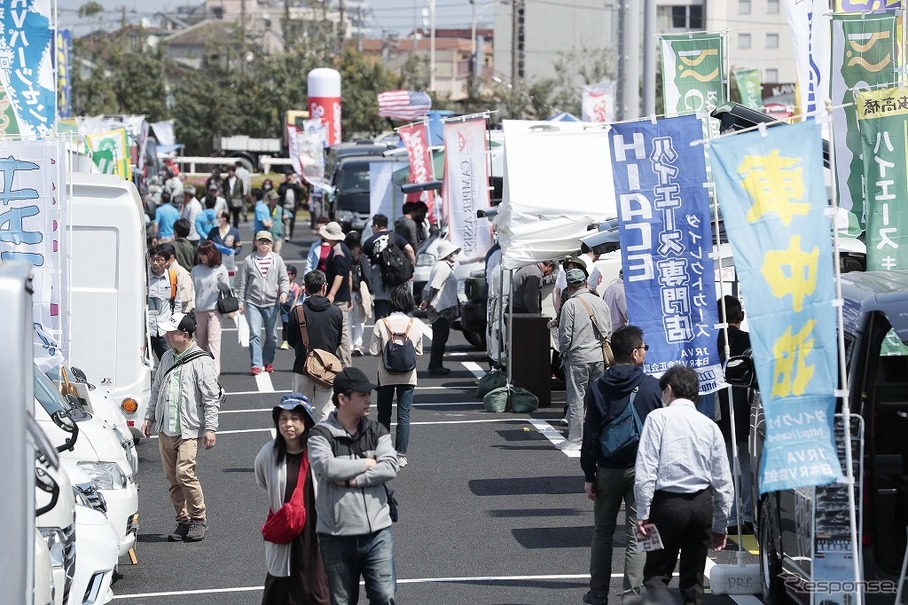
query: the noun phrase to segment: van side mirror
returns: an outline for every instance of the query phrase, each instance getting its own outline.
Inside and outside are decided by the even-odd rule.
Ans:
[[[747,388],[756,387],[756,375],[752,357],[748,355],[743,356],[732,356],[727,361],[724,369],[726,382],[733,386]]]

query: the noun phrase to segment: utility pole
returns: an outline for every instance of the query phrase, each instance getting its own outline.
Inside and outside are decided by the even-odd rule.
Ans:
[[[338,52],[342,52],[343,48],[345,28],[345,0],[339,0],[339,16],[338,39]]]
[[[656,39],[656,0],[644,0],[643,27],[643,115],[655,115],[656,109],[655,91],[656,87],[656,54],[657,50]]]
[[[619,0],[618,65],[618,82],[617,107],[619,120],[629,120],[638,118],[640,114],[640,63],[637,59],[640,48],[640,7],[636,0]]]
[[[290,0],[284,0],[284,17],[282,31],[284,42],[284,48],[285,52],[290,51],[291,43],[289,36],[290,28]]]
[[[246,31],[246,0],[241,0],[240,28],[241,42],[240,70],[245,73],[246,67],[247,48]]]

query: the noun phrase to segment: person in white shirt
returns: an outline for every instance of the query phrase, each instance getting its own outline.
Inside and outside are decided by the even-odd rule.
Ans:
[[[719,551],[725,546],[727,521],[733,496],[732,480],[722,434],[715,422],[696,409],[700,380],[693,369],[676,364],[660,377],[664,407],[647,414],[640,440],[635,469],[635,496],[637,508],[637,529],[645,537],[656,527],[663,543],[663,549],[648,552],[644,570],[644,581],[648,602],[660,605],[675,603],[667,589],[680,552],[679,585],[684,604],[698,605],[703,602],[703,572],[709,547]]]

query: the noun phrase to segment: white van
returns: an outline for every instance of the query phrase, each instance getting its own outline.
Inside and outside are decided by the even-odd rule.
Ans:
[[[35,465],[35,481],[36,527],[43,537],[50,555],[54,590],[54,605],[67,605],[75,570],[76,544],[75,503],[73,489],[67,473],[61,469],[54,469],[52,465],[37,461]]]
[[[102,391],[107,391],[126,416],[129,427],[135,439],[141,438],[141,424],[150,396],[152,358],[146,342],[146,240],[141,200],[134,184],[117,176],[72,172],[72,202],[64,222],[64,249],[70,264],[64,272],[63,285],[68,313],[63,319],[64,349],[68,355],[67,364],[81,368]]]
[[[135,544],[138,525],[138,494],[135,476],[122,446],[115,437],[112,428],[102,420],[94,417],[62,398],[56,386],[34,365],[35,418],[53,445],[59,448],[70,435],[65,421],[72,418],[77,437],[71,447],[61,452],[59,457],[72,461],[88,475],[104,496],[107,503],[107,515],[119,535],[119,555],[125,555]]]

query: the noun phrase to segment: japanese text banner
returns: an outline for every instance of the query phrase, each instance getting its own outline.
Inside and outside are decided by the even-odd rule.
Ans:
[[[838,374],[833,264],[830,220],[825,216],[826,204],[820,126],[814,120],[758,132],[729,136],[712,142],[713,174],[728,239],[733,250],[735,267],[747,305],[753,354],[764,407],[766,432],[759,479],[760,493],[800,487],[829,484],[842,474],[833,442],[832,430]]]
[[[29,137],[43,137],[51,134],[57,111],[56,83],[53,76],[53,35],[50,0],[18,0],[2,3],[0,10],[0,81],[2,85],[2,98],[0,104],[0,131],[4,134],[19,134]]]
[[[61,258],[60,254],[61,194],[65,190],[62,170],[63,144],[56,141],[0,141],[0,179],[4,184],[0,197],[0,260],[14,260],[27,262],[34,266],[32,273],[34,340],[34,362],[44,371],[61,364],[64,360],[60,350],[61,334]]]
[[[71,117],[71,84],[72,62],[72,28],[61,28],[56,32],[54,55],[57,77],[57,93],[58,113],[59,117]]]
[[[717,348],[717,320],[715,276],[712,258],[712,240],[705,160],[703,146],[690,147],[690,142],[702,138],[702,124],[694,115],[652,121],[613,124],[611,140],[612,166],[617,200],[624,281],[629,321],[643,329],[649,348],[644,371],[658,375],[674,365],[683,364],[696,370],[700,377],[701,394],[713,393],[720,385],[721,368]]]
[[[434,171],[432,154],[429,144],[428,122],[421,122],[402,127],[397,129],[407,153],[409,160],[409,182],[416,184],[424,183],[434,180]],[[407,201],[424,201],[428,209],[427,216],[431,217],[435,216],[435,191],[425,191],[407,196]]]
[[[863,167],[861,143],[861,134],[858,129],[854,99],[854,88],[873,88],[896,81],[899,65],[897,48],[898,40],[895,15],[861,15],[833,15],[832,20],[832,50],[831,97],[834,103],[843,105],[841,109],[833,112],[836,178],[838,183],[839,205],[852,213],[855,235],[864,229],[866,219],[863,198]]]
[[[484,218],[477,218],[476,209],[489,209],[488,175],[486,157],[486,118],[446,122],[444,126],[445,166],[445,179],[442,217],[448,228],[448,239],[461,248],[460,261],[482,259],[491,246],[490,222]]]

